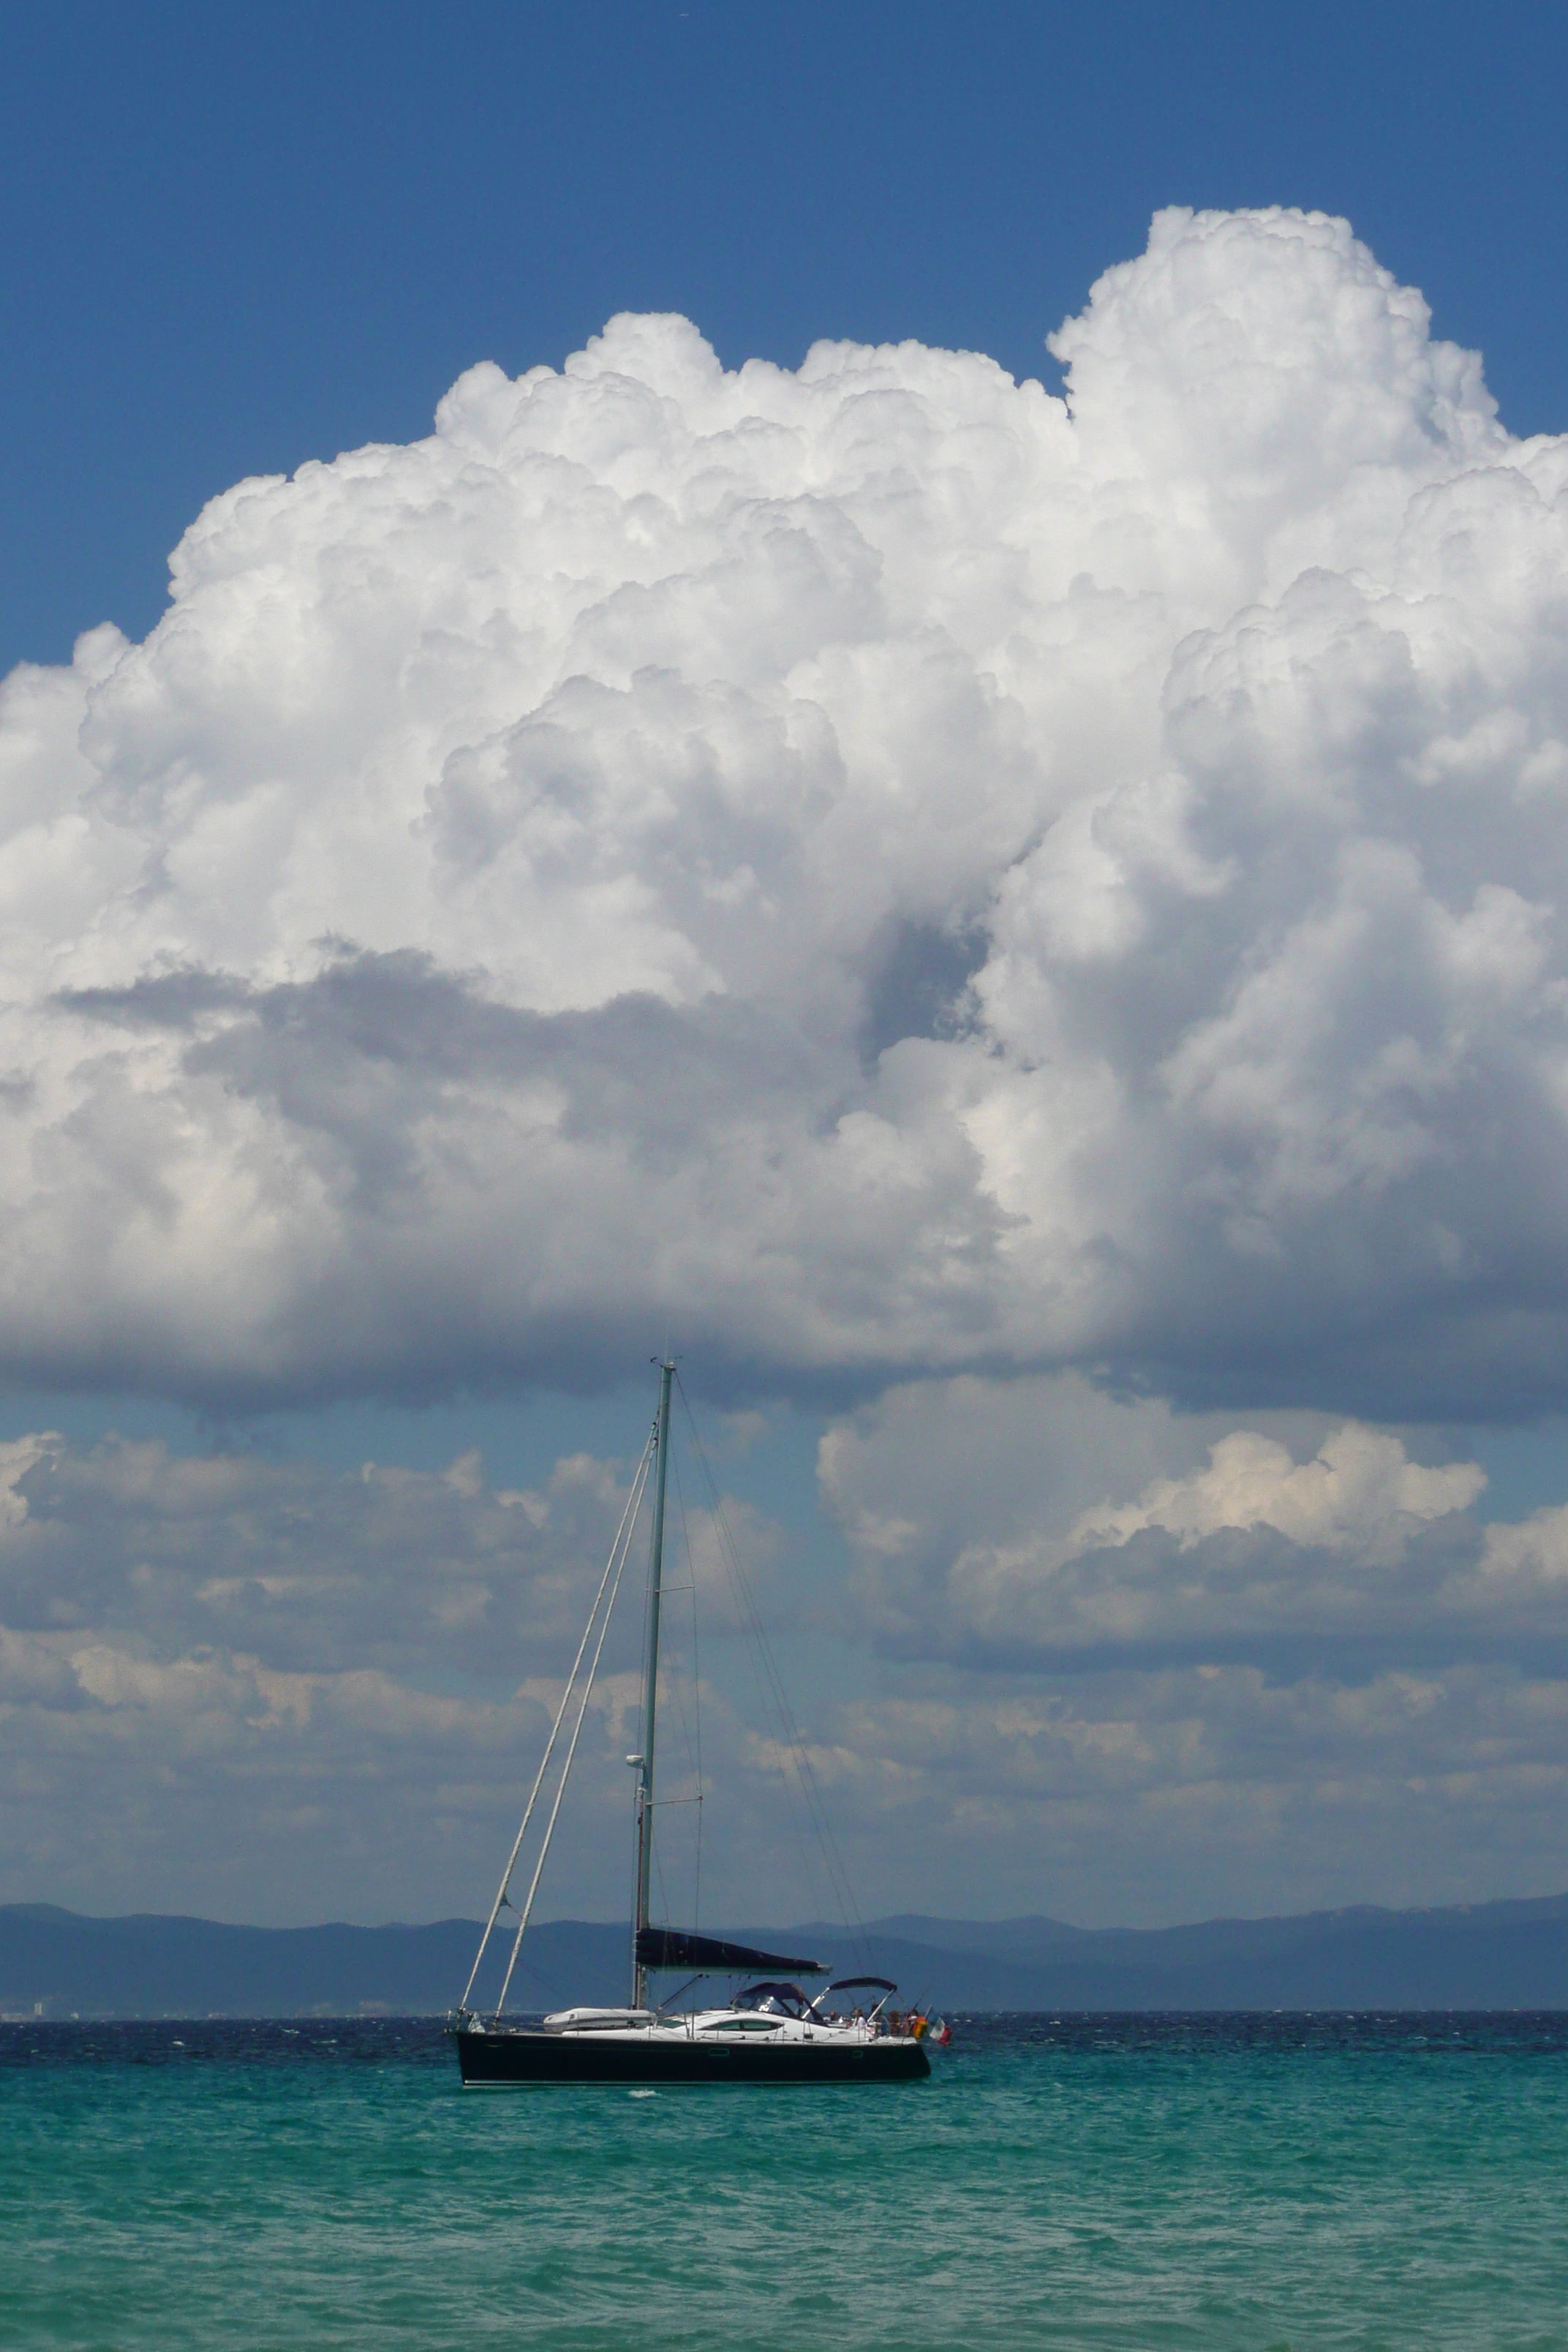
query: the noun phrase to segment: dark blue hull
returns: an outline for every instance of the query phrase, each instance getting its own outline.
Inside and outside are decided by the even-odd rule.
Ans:
[[[776,2044],[706,2042],[632,2042],[600,2036],[522,2031],[490,2032],[466,2030],[455,2034],[464,2085],[486,2088],[540,2083],[676,2084],[757,2083],[781,2084],[904,2083],[930,2075],[930,2061],[918,2041],[889,2036],[868,2044],[843,2046],[828,2041]]]

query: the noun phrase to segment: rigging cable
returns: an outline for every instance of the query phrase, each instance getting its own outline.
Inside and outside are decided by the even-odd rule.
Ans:
[[[574,1729],[525,1903],[520,1916],[510,1957],[497,2004],[497,2016],[503,2007],[540,1884],[586,1712],[630,1546],[629,1539],[622,1549],[621,1558],[604,1612],[595,1650]],[[644,1454],[644,1475],[648,1455]]]
[[[574,1658],[512,1849],[508,1859],[459,2006],[465,2011],[500,1908],[507,1905],[510,1884],[555,1745],[611,1571],[635,1522],[653,1452],[654,1437],[650,1434],[634,1479],[627,1501]]]

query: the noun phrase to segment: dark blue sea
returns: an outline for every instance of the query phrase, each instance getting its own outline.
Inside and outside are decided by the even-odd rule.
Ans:
[[[1562,2351],[1568,2343],[1568,2016],[1502,2015],[990,2018],[963,2021],[928,2084],[839,2090],[535,2088],[465,2095],[439,2025],[425,2021],[11,2025],[0,2027],[0,2343],[10,2352],[173,2352],[314,2347],[712,2347],[712,2352],[814,2352],[814,2347],[1115,2347],[1115,2352]]]

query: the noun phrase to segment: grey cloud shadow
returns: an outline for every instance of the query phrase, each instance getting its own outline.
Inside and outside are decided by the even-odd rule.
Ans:
[[[863,1071],[871,1072],[883,1050],[910,1037],[951,1037],[964,1034],[974,1025],[974,1009],[965,1003],[971,983],[990,955],[990,933],[977,923],[956,932],[928,922],[905,919],[895,924],[879,959],[874,961],[866,991],[865,1011],[857,1039]]]
[[[879,1652],[893,1660],[938,1663],[984,1675],[1083,1675],[1246,1665],[1279,1686],[1319,1676],[1352,1687],[1391,1670],[1438,1671],[1473,1665],[1512,1664],[1550,1676],[1568,1675],[1568,1589],[1479,1576],[1485,1531],[1470,1513],[1458,1511],[1411,1536],[1399,1560],[1376,1567],[1321,1547],[1299,1545],[1273,1529],[1224,1529],[1179,1553],[1161,1530],[1142,1530],[1122,1544],[1084,1550],[1063,1570],[1065,1613],[1076,1593],[1126,1595],[1159,1623],[1119,1636],[1097,1638],[1090,1627],[1066,1624],[1057,1639],[1021,1622],[1016,1635],[1005,1638],[932,1613],[924,1625],[881,1626],[873,1636]]]
[[[395,1223],[417,1211],[423,1195],[415,1143],[419,1126],[458,1101],[542,1083],[560,1090],[559,1131],[569,1142],[620,1144],[654,1179],[690,1161],[738,1105],[752,1120],[773,1108],[794,1120],[805,1101],[825,1129],[859,1087],[853,1052],[826,1055],[759,1006],[716,995],[679,1009],[647,992],[626,992],[594,1009],[541,1014],[486,997],[482,972],[448,971],[422,950],[367,951],[346,942],[321,942],[335,953],[311,980],[260,986],[226,972],[189,966],[143,976],[127,986],[59,992],[51,1001],[61,1011],[112,1027],[179,1038],[184,1071],[276,1108],[292,1129],[320,1139],[337,1158],[353,1212],[370,1223]],[[228,1418],[361,1394],[412,1404],[537,1389],[591,1395],[618,1385],[668,1336],[664,1318],[633,1305],[623,1317],[588,1299],[574,1309],[533,1314],[528,1345],[512,1351],[475,1329],[428,1330],[419,1364],[389,1363],[356,1380],[339,1370],[192,1384],[149,1361],[116,1380],[128,1391],[180,1396],[217,1430]],[[688,1384],[710,1401],[729,1404],[796,1397],[831,1408],[858,1402],[884,1384],[876,1368],[854,1366],[796,1377],[707,1329],[688,1358]]]

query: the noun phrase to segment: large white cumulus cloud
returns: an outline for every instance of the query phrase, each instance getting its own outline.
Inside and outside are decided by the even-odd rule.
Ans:
[[[240,1400],[620,1370],[672,1327],[693,1352],[776,1382],[1110,1361],[1170,1389],[1401,1412],[1518,1405],[1558,1393],[1568,1267],[1568,970],[1557,910],[1568,889],[1568,442],[1509,437],[1471,356],[1430,338],[1426,311],[1333,219],[1275,212],[1157,217],[1146,255],[1109,273],[1056,340],[1068,404],[970,354],[819,344],[795,373],[756,362],[729,374],[683,320],[621,317],[559,373],[475,368],[445,400],[434,437],[238,486],[207,508],[174,555],[173,609],[144,646],[94,630],[68,669],[14,672],[0,707],[3,940],[0,1353],[14,1377],[137,1381]]]

